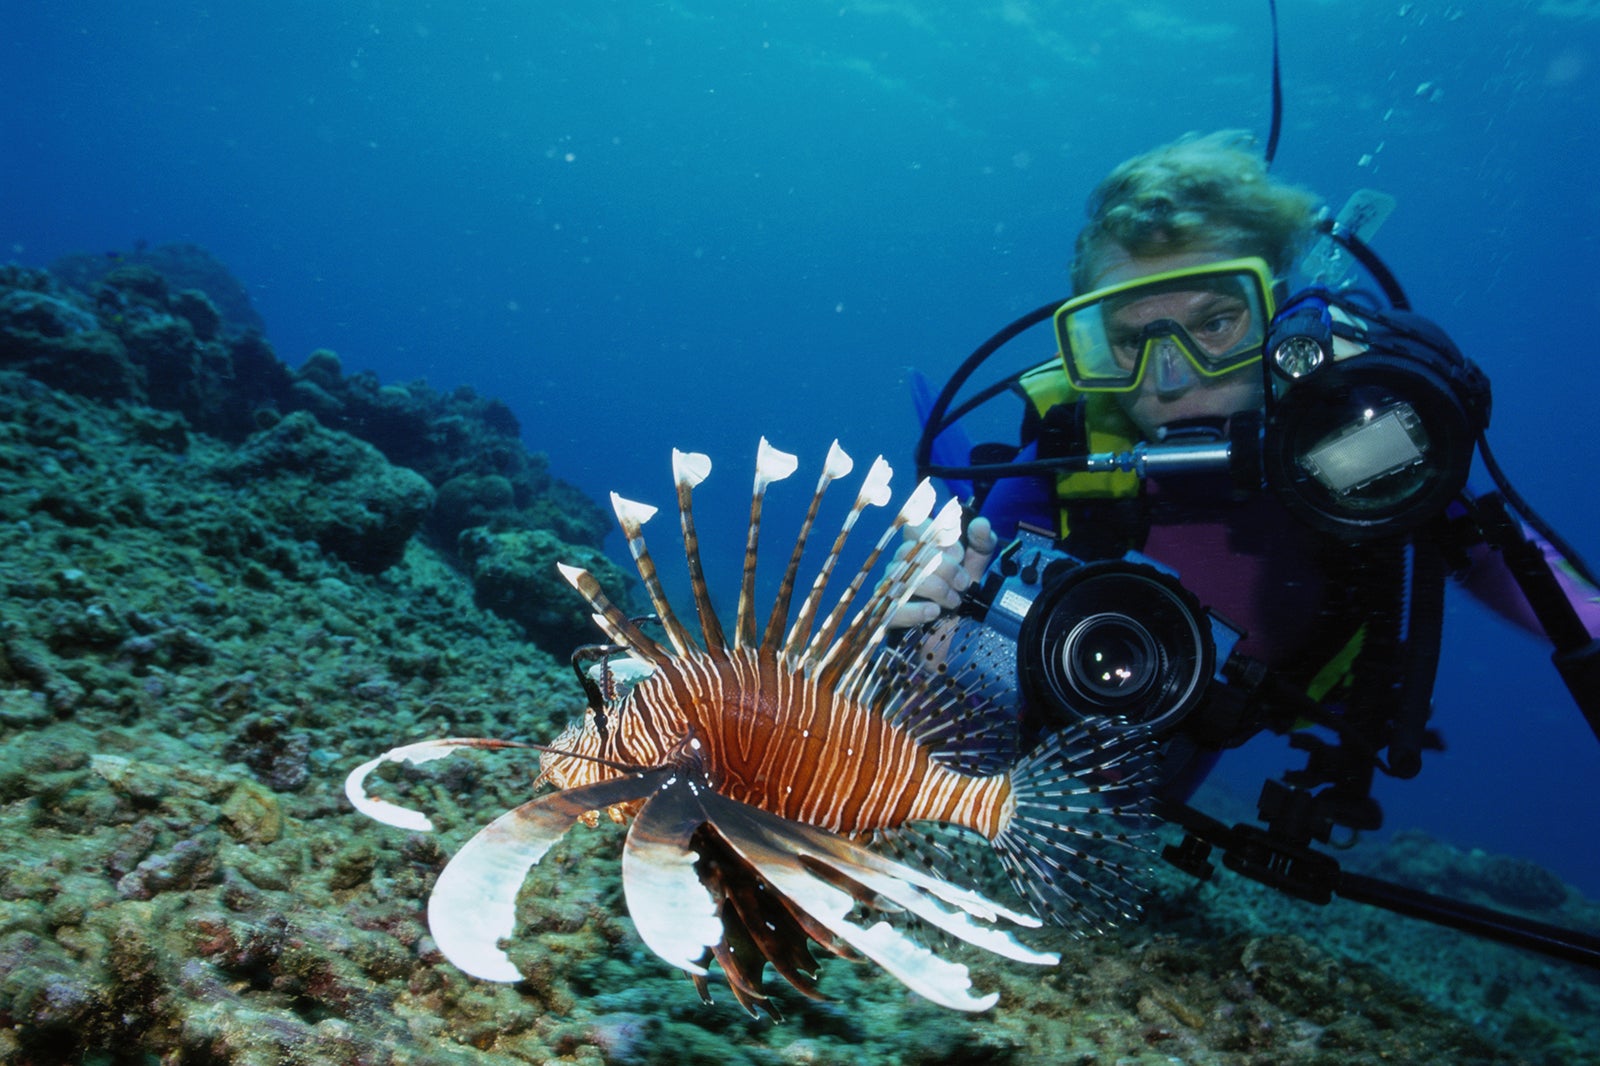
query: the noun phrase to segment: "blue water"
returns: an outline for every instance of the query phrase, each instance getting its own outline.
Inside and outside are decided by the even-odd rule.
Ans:
[[[914,428],[904,381],[911,366],[941,377],[994,328],[1067,290],[1065,268],[1087,190],[1118,160],[1189,130],[1268,127],[1266,4],[1254,0],[934,3],[929,0],[590,2],[81,2],[8,4],[0,58],[0,247],[10,260],[42,266],[61,254],[180,240],[204,244],[247,284],[279,354],[293,365],[320,346],[387,379],[469,385],[508,401],[558,474],[586,488],[668,503],[666,456],[673,445],[708,452],[720,462],[700,514],[723,575],[741,542],[747,466],[760,433],[815,463],[835,434],[863,459],[881,451],[906,466]],[[1362,185],[1385,189],[1401,203],[1377,241],[1422,310],[1441,320],[1496,385],[1491,439],[1519,487],[1592,558],[1600,558],[1594,368],[1600,293],[1599,4],[1577,0],[1499,0],[1494,4],[1284,0],[1281,13],[1286,121],[1276,170],[1337,202]],[[1562,690],[1539,643],[1455,597],[1434,718],[1452,747],[1416,780],[1381,788],[1392,826],[1419,825],[1461,844],[1532,857],[1600,896],[1600,747]],[[1223,767],[1244,794],[1290,760],[1276,740]]]

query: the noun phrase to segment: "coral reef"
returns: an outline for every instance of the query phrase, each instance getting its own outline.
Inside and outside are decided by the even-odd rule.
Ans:
[[[370,573],[392,566],[419,527],[448,559],[463,532],[480,528],[487,536],[542,530],[576,548],[599,548],[610,523],[596,503],[549,473],[547,458],[522,446],[518,421],[505,404],[463,387],[443,396],[422,382],[385,386],[370,372],[346,374],[335,352],[314,351],[297,371],[281,363],[263,338],[245,289],[201,249],[191,245],[166,245],[108,257],[72,257],[50,272],[0,266],[0,367],[18,370],[37,382],[88,399],[132,404],[142,441],[182,454],[193,432],[243,447],[220,458],[212,471],[239,490],[240,510],[265,521],[288,519],[302,538]],[[579,612],[576,633],[545,624],[530,633],[560,654],[588,638],[587,609],[570,589],[552,586],[550,616]],[[251,527],[217,534],[249,539]],[[179,285],[214,284],[222,295]]]
[[[193,296],[143,263],[119,263],[76,289],[37,271],[0,274],[0,1058],[29,1066],[70,1061],[256,1064],[827,1063],[1600,1063],[1600,981],[1590,974],[1342,902],[1317,909],[1225,875],[1202,887],[1169,870],[1142,925],[1086,941],[1049,929],[1032,939],[1064,955],[1047,975],[969,956],[978,984],[1001,991],[1000,1008],[974,1017],[933,1008],[869,966],[824,962],[821,1003],[771,985],[787,1021],[750,1020],[724,994],[709,1008],[632,934],[617,878],[620,826],[575,830],[539,866],[520,899],[520,931],[509,950],[526,979],[512,987],[473,981],[442,960],[426,929],[424,902],[446,857],[489,818],[531,794],[534,764],[507,752],[379,771],[436,817],[432,836],[386,829],[350,811],[340,789],[347,770],[397,742],[455,734],[546,741],[583,708],[568,666],[534,642],[593,638],[540,598],[543,560],[558,556],[598,567],[599,522],[516,441],[516,424],[495,402],[345,374],[326,353],[289,372],[217,297]],[[1406,836],[1367,858],[1372,869],[1441,883],[1471,876],[1470,892],[1535,908],[1548,920],[1595,929],[1600,909],[1527,866]],[[340,521],[335,499],[382,515],[375,528]],[[381,409],[392,421],[361,426],[351,412]]]
[[[590,623],[586,606],[571,604],[570,598],[559,594],[565,585],[556,568],[558,561],[585,568],[607,587],[626,587],[625,571],[596,549],[576,549],[547,530],[511,530],[495,532],[485,527],[475,527],[461,533],[457,549],[467,568],[479,605],[521,624],[534,639],[549,643],[562,633],[581,632]]]
[[[364,572],[378,573],[397,563],[435,501],[430,484],[416,472],[389,464],[376,448],[344,433],[326,429],[308,412],[297,412],[255,435],[213,469],[228,485],[252,487],[245,504],[251,511],[290,530],[298,539],[314,541],[324,550]]]

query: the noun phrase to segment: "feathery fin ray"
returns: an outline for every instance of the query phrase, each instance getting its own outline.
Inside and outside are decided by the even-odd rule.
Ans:
[[[798,456],[778,450],[763,437],[760,438],[746,541],[746,546],[735,628],[735,648],[750,647],[756,645],[754,595],[760,522],[766,490],[771,483],[788,478],[798,467]]]
[[[795,542],[762,639],[761,649],[765,652],[775,652],[786,624],[799,564],[826,490],[832,482],[849,475],[855,463],[835,439],[832,443]],[[754,551],[753,540],[750,551]]]
[[[867,506],[882,506],[888,503],[891,497],[889,486],[893,468],[880,456],[875,459],[866,476],[856,498],[844,519],[827,556],[790,630],[784,645],[783,656],[790,661],[797,659],[810,631],[812,622],[823,592],[848,537]]]
[[[629,500],[612,491],[611,496],[613,508],[649,597],[675,651],[680,657],[697,649],[693,640],[673,612],[661,586],[656,568],[644,540],[641,526],[657,513],[657,507]]]
[[[515,982],[522,976],[497,942],[510,937],[515,924],[515,900],[528,873],[585,813],[648,796],[672,771],[658,769],[543,795],[500,816],[469,840],[439,874],[428,904],[429,928],[441,952],[462,971],[490,981]]]
[[[727,642],[711,601],[700,557],[698,536],[692,513],[692,490],[710,474],[711,459],[702,453],[687,453],[674,448],[673,453],[673,467],[681,525],[691,585],[706,651],[715,659],[726,659]]]
[[[587,570],[564,563],[557,563],[558,572],[593,607],[595,620],[612,640],[627,647],[641,658],[653,664],[669,659],[667,651],[645,633],[606,597],[598,582]]]

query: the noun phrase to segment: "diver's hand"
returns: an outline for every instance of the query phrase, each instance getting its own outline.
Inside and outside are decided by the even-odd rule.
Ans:
[[[971,584],[982,576],[997,546],[997,540],[988,519],[980,517],[969,523],[964,542],[946,550],[938,568],[923,579],[912,598],[899,608],[889,620],[889,628],[906,628],[934,621],[943,613],[959,606],[962,595]],[[921,528],[906,527],[906,541],[897,552],[896,559],[905,558]]]

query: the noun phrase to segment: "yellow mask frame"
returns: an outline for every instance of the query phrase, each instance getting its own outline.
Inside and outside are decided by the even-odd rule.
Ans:
[[[1098,289],[1065,302],[1053,315],[1059,354],[1073,387],[1081,392],[1129,393],[1139,389],[1158,345],[1173,344],[1202,379],[1214,379],[1260,362],[1269,325],[1276,310],[1272,272],[1266,261],[1258,257],[1241,257],[1148,275]],[[1147,298],[1194,296],[1184,310],[1187,322],[1161,315],[1141,324],[1116,317]]]

